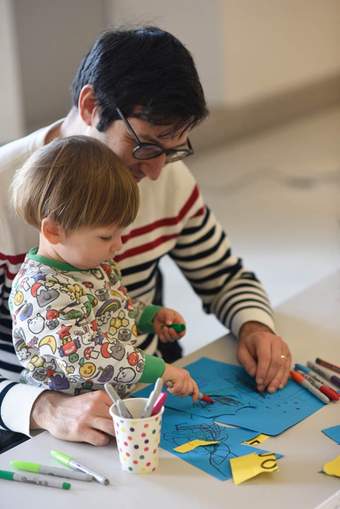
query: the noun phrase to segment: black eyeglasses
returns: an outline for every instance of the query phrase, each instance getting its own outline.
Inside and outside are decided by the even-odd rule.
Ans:
[[[165,154],[167,163],[176,161],[181,160],[193,154],[194,152],[191,144],[189,138],[187,140],[187,147],[179,148],[171,148],[167,149],[156,143],[146,143],[141,141],[129,122],[118,107],[115,108],[119,116],[124,123],[128,132],[134,138],[136,142],[136,146],[134,147],[132,152],[134,157],[139,160],[147,160],[159,157],[163,154]]]

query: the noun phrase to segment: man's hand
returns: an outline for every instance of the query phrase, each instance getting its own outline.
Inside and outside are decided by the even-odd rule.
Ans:
[[[38,429],[43,429],[48,431],[57,438],[69,441],[82,442],[86,442],[96,446],[101,446],[109,443],[110,437],[114,436],[114,431],[112,419],[109,413],[109,408],[112,403],[107,394],[103,391],[96,391],[90,392],[77,396],[71,396],[51,391],[45,391],[37,399],[32,409],[31,416],[31,430]]]
[[[258,390],[262,392],[267,389],[271,393],[285,386],[288,380],[292,358],[287,344],[281,337],[274,334],[269,328],[262,324],[255,322],[248,322],[241,327],[239,338],[237,353],[238,360],[243,366],[249,375],[255,378]]]

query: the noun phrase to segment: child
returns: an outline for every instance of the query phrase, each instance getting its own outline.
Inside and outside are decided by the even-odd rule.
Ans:
[[[122,397],[131,385],[137,382],[154,382],[159,376],[166,382],[173,382],[173,394],[198,396],[198,387],[187,371],[167,364],[160,358],[146,354],[134,346],[138,332],[154,330],[164,342],[180,338],[184,333],[177,334],[169,325],[175,322],[183,323],[183,318],[175,311],[157,306],[145,306],[141,301],[134,306],[121,282],[120,273],[112,257],[121,246],[121,231],[135,219],[140,204],[137,184],[129,171],[111,150],[99,141],[85,136],[74,136],[57,140],[35,152],[16,174],[12,186],[15,211],[30,224],[40,230],[39,247],[31,249],[13,283],[9,303],[13,321],[13,342],[18,357],[25,368],[24,381],[75,395],[81,391],[102,388],[104,383],[112,382]]]

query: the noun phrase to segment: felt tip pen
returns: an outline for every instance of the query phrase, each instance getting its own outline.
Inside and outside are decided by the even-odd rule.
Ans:
[[[161,392],[158,397],[155,403],[152,408],[151,416],[157,415],[161,410],[164,405],[167,398],[167,393],[163,392]]]
[[[323,367],[327,368],[332,371],[336,373],[340,374],[340,366],[335,365],[322,359],[318,358],[316,358],[315,363],[318,364]]]
[[[330,402],[330,399],[313,386],[313,385],[309,383],[301,373],[292,370],[291,369],[290,374],[294,381],[306,388],[306,389],[324,403],[327,404]]]
[[[44,476],[31,475],[14,472],[4,470],[0,470],[0,479],[4,479],[13,481],[24,482],[38,485],[48,487],[58,488],[68,490],[71,488],[71,484],[67,482],[60,481],[48,478]]]
[[[105,485],[109,485],[109,480],[100,474],[81,464],[74,459],[70,456],[66,455],[66,454],[56,450],[51,450],[50,452],[53,457],[58,461],[74,470],[82,472],[90,475],[101,484]]]
[[[184,332],[186,329],[186,325],[182,323],[173,323],[168,326],[168,327],[173,329],[174,330],[178,333]]]
[[[305,379],[315,387],[321,392],[327,396],[331,401],[337,401],[340,399],[340,395],[334,390],[330,387],[326,385],[321,381],[310,374],[304,373],[303,375]]]
[[[295,366],[295,370],[302,372],[308,381],[322,392],[333,401],[338,401],[340,398],[340,394],[339,394],[322,380],[316,376],[316,375],[310,368],[300,364],[296,363]]]
[[[117,410],[120,415],[121,416],[127,418],[132,418],[133,417],[131,413],[128,409],[123,401],[110,383],[105,383],[104,386],[105,390],[111,399],[113,403],[115,403]]]
[[[49,475],[83,481],[91,481],[94,479],[91,475],[67,469],[61,468],[30,462],[25,461],[11,460],[10,463],[12,467],[18,470],[23,471],[33,472],[33,473]]]
[[[150,394],[145,406],[141,414],[141,418],[146,418],[151,416],[153,407],[155,404],[162,390],[163,384],[164,383],[162,379],[163,378],[158,378],[154,386],[154,388]]]
[[[212,404],[214,403],[214,400],[209,396],[200,392],[199,391],[198,399],[207,403]]]
[[[325,369],[321,368],[316,364],[312,362],[308,361],[307,366],[309,367],[315,372],[336,386],[336,387],[340,387],[340,378]]]

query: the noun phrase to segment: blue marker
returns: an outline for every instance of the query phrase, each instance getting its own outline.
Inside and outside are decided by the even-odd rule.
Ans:
[[[296,363],[295,366],[295,370],[299,371],[303,371],[301,372],[308,374],[310,372],[310,368],[309,368],[302,364]]]

